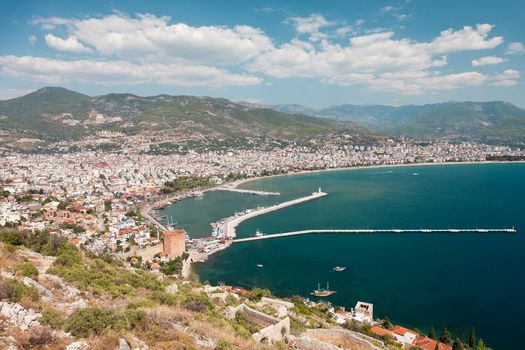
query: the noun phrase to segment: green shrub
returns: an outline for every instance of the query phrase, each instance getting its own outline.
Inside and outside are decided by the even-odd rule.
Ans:
[[[262,298],[263,297],[270,297],[272,296],[270,291],[267,289],[255,288],[251,290],[248,296],[247,296],[249,300],[256,302],[259,302]]]
[[[191,311],[196,312],[203,312],[214,309],[214,305],[208,296],[204,293],[199,294],[193,293],[189,293],[185,295],[184,294],[184,298],[182,302],[182,306]]]
[[[133,301],[128,304],[127,307],[128,309],[147,308],[152,308],[156,306],[156,302],[150,299],[142,299],[134,301]]]
[[[71,333],[74,337],[88,337],[90,334],[97,335],[103,332],[103,331],[112,327],[115,321],[114,319],[115,315],[111,310],[105,310],[98,308],[89,307],[80,310],[73,314],[67,321],[65,328],[66,331]]]
[[[233,349],[233,345],[229,342],[224,340],[220,340],[217,344],[215,348],[215,350],[231,350]]]
[[[163,291],[155,291],[150,297],[150,299],[158,303],[166,305],[176,305],[177,303],[177,297],[174,295],[170,293]]]
[[[21,246],[24,242],[23,236],[21,232],[16,231],[12,230],[3,230],[1,231],[0,232],[0,241],[5,242],[3,243],[9,244],[15,246]]]
[[[33,279],[37,279],[39,274],[37,268],[32,264],[28,262],[26,262],[16,266],[15,270],[21,272],[23,276],[29,277]]]
[[[65,321],[61,313],[60,313],[54,309],[48,308],[47,308],[42,311],[42,318],[41,316],[40,322],[45,325],[49,325],[51,327],[56,329],[60,329],[64,324]]]
[[[12,302],[18,302],[25,297],[27,297],[35,302],[39,297],[38,292],[35,287],[29,287],[15,279],[9,279],[0,284],[0,299],[7,299]]]
[[[69,332],[76,337],[85,337],[91,335],[99,335],[104,331],[109,329],[118,330],[131,330],[143,320],[146,318],[146,312],[139,310],[126,310],[122,313],[116,313],[115,311],[92,307],[79,310],[68,319],[65,325],[65,330]]]
[[[135,289],[140,288],[156,291],[162,291],[164,288],[163,284],[158,281],[155,276],[144,271],[130,271],[98,258],[94,259],[87,264],[82,264],[82,258],[76,248],[69,244],[63,246],[59,255],[48,272],[62,277],[66,281],[74,284],[80,289],[89,291],[96,295],[108,293],[115,297],[123,297],[135,294]]]

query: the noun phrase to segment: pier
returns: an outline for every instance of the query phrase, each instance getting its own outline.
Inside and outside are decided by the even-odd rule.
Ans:
[[[296,231],[282,233],[270,234],[245,238],[236,239],[231,242],[233,243],[237,243],[271,239],[294,236],[312,234],[343,234],[376,233],[490,233],[514,233],[517,231],[513,228],[509,229],[501,228],[496,229],[315,229]]]
[[[213,189],[213,190],[224,191],[236,192],[240,193],[258,195],[265,196],[269,195],[273,195],[275,196],[280,195],[280,192],[273,192],[254,190],[242,189],[231,187],[218,187]]]
[[[260,215],[279,210],[284,208],[320,198],[327,195],[327,193],[323,192],[319,188],[318,192],[313,192],[311,195],[271,206],[252,210],[243,215],[234,218],[223,223],[219,225],[219,229],[220,235],[222,235],[226,238],[232,239],[236,237],[236,229],[238,225],[244,221]]]

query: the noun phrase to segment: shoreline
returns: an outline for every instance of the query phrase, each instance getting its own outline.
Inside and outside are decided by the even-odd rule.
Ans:
[[[219,185],[208,188],[201,192],[213,191],[217,188],[226,187],[237,189],[240,185],[264,179],[281,177],[299,175],[312,174],[326,172],[344,171],[364,169],[378,169],[404,167],[458,165],[467,165],[478,164],[482,165],[489,164],[498,164],[525,163],[525,161],[464,161],[460,162],[446,162],[436,163],[432,162],[418,163],[385,164],[375,165],[366,165],[341,167],[325,169],[305,170],[272,175],[251,177],[233,181],[229,183]],[[188,251],[190,254],[183,269],[183,274],[186,278],[193,270],[191,265],[196,262],[205,263],[212,254],[226,249],[230,247],[231,241],[220,248],[206,253],[201,253],[197,251]],[[174,194],[155,202],[159,205],[159,202],[168,206],[173,199],[177,201],[189,198],[191,197],[192,191],[181,194]],[[147,204],[142,208],[141,212],[145,211],[146,216],[150,216],[150,212],[154,205]],[[153,220],[160,224],[156,219]]]
[[[436,163],[432,162],[416,163],[407,163],[372,165],[365,165],[342,167],[324,169],[306,170],[301,170],[299,171],[280,174],[252,177],[231,182],[230,185],[233,188],[238,188],[240,185],[251,182],[264,179],[300,175],[327,172],[332,172],[349,170],[390,168],[418,166],[433,166],[452,165],[491,164],[502,164],[521,163],[525,163],[525,160],[520,160],[518,161],[472,161],[450,162],[446,162]]]

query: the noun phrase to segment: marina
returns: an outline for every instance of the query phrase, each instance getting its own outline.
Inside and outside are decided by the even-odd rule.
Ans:
[[[236,229],[238,225],[247,220],[264,214],[279,210],[284,208],[302,203],[323,197],[328,195],[319,188],[317,192],[313,192],[311,195],[303,197],[271,206],[254,209],[249,209],[239,214],[233,216],[233,217],[221,220],[219,223],[213,224],[217,228],[216,235],[228,239],[232,239],[236,237]],[[260,235],[256,238],[267,237],[264,235]]]

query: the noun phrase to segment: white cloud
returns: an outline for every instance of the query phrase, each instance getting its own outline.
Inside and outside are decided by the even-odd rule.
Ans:
[[[37,41],[38,40],[36,36],[34,35],[29,35],[28,38],[29,43],[32,45],[34,45]]]
[[[183,61],[217,65],[237,64],[247,60],[272,46],[272,41],[261,30],[249,26],[239,25],[232,28],[220,26],[206,26],[194,27],[183,23],[169,24],[170,17],[159,17],[148,14],[138,14],[134,18],[118,13],[98,18],[53,20],[52,23],[66,23],[70,35],[78,41],[93,47],[100,54],[108,56],[112,55],[129,60],[162,61]],[[47,23],[44,19],[40,19],[40,23]]]
[[[317,41],[323,38],[326,38],[326,34],[322,33],[320,30],[321,28],[329,26],[336,24],[327,20],[323,15],[319,14],[313,14],[307,17],[291,17],[286,20],[285,23],[293,24],[298,34],[308,34],[311,41]]]
[[[385,6],[380,9],[381,14],[382,13],[386,13],[390,12],[394,10],[394,7],[392,6]]]
[[[433,69],[447,65],[447,56],[442,54],[456,51],[479,50],[495,47],[503,42],[502,37],[488,38],[493,25],[481,24],[474,27],[466,26],[458,30],[447,29],[430,42],[418,42],[405,38],[396,39],[393,31],[384,31],[351,37],[348,45],[337,44],[325,39],[316,44],[296,39],[262,53],[247,65],[248,70],[263,73],[277,78],[294,77],[317,78],[326,83],[342,85],[365,84],[373,90],[397,91],[401,93],[418,93],[437,90],[457,88],[463,86],[480,85],[488,81],[488,77],[477,72],[462,72],[444,75],[437,73]]]
[[[213,87],[228,86],[240,86],[255,85],[261,83],[262,79],[250,75],[236,74],[210,66],[180,64],[174,63],[169,64],[153,63],[145,65],[122,61],[62,60],[28,56],[21,57],[9,55],[10,56],[0,56],[0,64],[2,73],[11,76],[54,84],[69,81],[76,81],[100,84],[134,84],[155,83],[165,85],[182,86],[186,87],[195,86],[209,86]]]
[[[45,18],[41,17],[37,17],[33,19],[32,18],[31,23],[35,25],[39,25],[42,29],[47,30],[52,30],[59,26],[66,25],[68,25],[72,21],[69,19],[57,17],[51,17]]]
[[[491,49],[503,43],[503,37],[495,37],[488,39],[488,34],[495,26],[488,24],[479,24],[474,28],[470,26],[465,26],[461,29],[456,31],[452,29],[448,29],[441,32],[440,36],[428,44],[431,51],[437,53],[446,53],[458,51],[472,50]]]
[[[476,59],[475,59],[471,61],[473,67],[488,65],[494,65],[506,62],[507,60],[503,58],[494,56],[487,56]]]
[[[513,42],[508,44],[505,53],[509,55],[524,53],[525,52],[525,48],[523,44],[520,42]]]
[[[513,86],[517,84],[517,80],[521,75],[519,71],[511,69],[507,69],[501,73],[495,75],[491,77],[491,81],[493,81],[489,84],[495,86],[500,86],[504,87]]]
[[[403,21],[407,20],[413,16],[409,14],[394,14],[394,17],[399,21]]]
[[[0,69],[4,74],[53,83],[71,80],[113,84],[130,84],[151,83],[184,86],[242,86],[260,84],[263,79],[253,74],[263,74],[277,78],[312,78],[324,83],[344,86],[358,84],[363,85],[374,91],[392,91],[411,94],[487,84],[507,86],[518,79],[507,72],[504,77],[485,75],[478,72],[454,72],[442,73],[435,70],[448,64],[447,54],[454,52],[490,49],[502,44],[504,38],[489,36],[495,26],[487,24],[444,30],[432,40],[418,41],[398,36],[391,30],[381,28],[363,29],[364,20],[358,20],[352,25],[328,20],[321,13],[303,17],[288,17],[285,22],[294,26],[298,36],[289,41],[278,45],[260,29],[245,25],[227,26],[193,26],[183,23],[170,24],[170,18],[147,14],[127,15],[116,13],[109,15],[81,19],[53,18],[35,18],[32,22],[46,30],[59,29],[68,33],[66,40],[49,33],[44,37],[49,46],[59,50],[80,53],[91,53],[90,59],[64,60],[36,57],[0,56]],[[474,66],[493,63],[500,57],[486,56],[472,62]],[[386,6],[383,11],[401,19],[408,18],[397,8]],[[512,43],[508,48],[519,52],[521,43]],[[234,67],[235,73],[224,67]]]
[[[78,41],[76,37],[71,36],[64,40],[51,34],[46,34],[44,38],[48,46],[54,49],[61,51],[71,52],[78,53],[88,53],[93,51]]]

